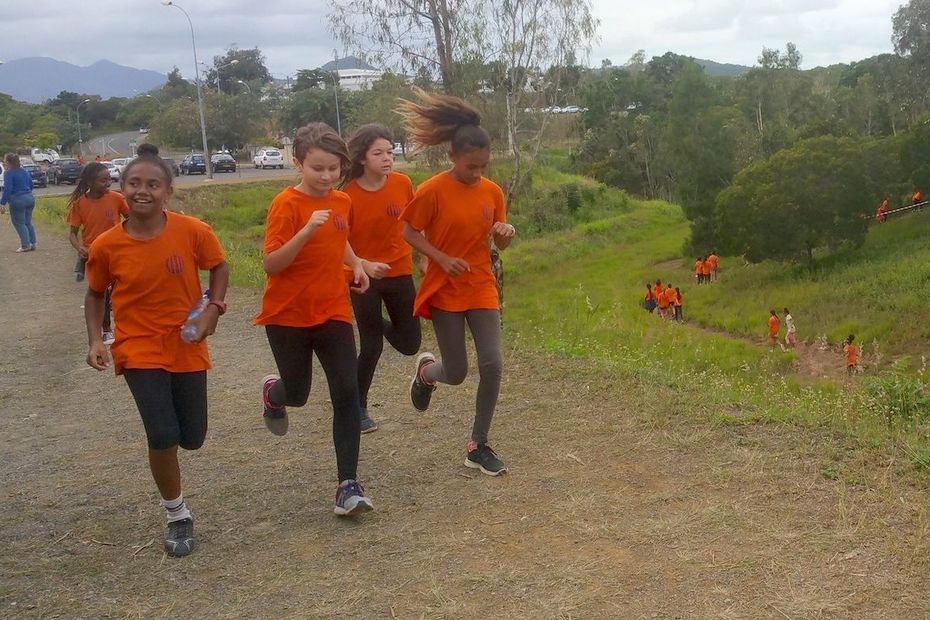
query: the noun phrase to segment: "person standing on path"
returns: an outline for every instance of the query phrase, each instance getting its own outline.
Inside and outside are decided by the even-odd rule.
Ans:
[[[768,336],[770,343],[773,348],[778,344],[778,334],[780,330],[780,322],[776,311],[773,308],[770,312],[770,316],[768,320]]]
[[[352,200],[349,222],[349,243],[358,256],[363,257],[363,264],[370,280],[370,288],[364,293],[352,292],[351,300],[359,335],[358,375],[361,433],[371,433],[379,428],[368,412],[368,395],[385,339],[401,354],[411,356],[418,352],[421,342],[420,319],[413,314],[413,307],[416,291],[413,279],[412,249],[403,238],[403,222],[398,218],[413,196],[413,186],[409,176],[393,171],[393,137],[385,126],[369,123],[359,128],[348,140],[348,150],[351,161],[350,180],[343,190]],[[383,308],[387,311],[388,319],[383,318]]]
[[[195,547],[193,518],[182,494],[178,448],[195,451],[203,445],[207,430],[207,372],[211,363],[205,339],[214,333],[220,316],[224,313],[229,271],[221,245],[210,227],[198,219],[172,212],[165,208],[172,195],[173,171],[156,155],[144,154],[127,165],[120,181],[130,209],[130,218],[100,235],[90,247],[86,269],[85,319],[89,345],[86,362],[100,372],[111,366],[110,353],[116,374],[124,377],[141,415],[147,439],[149,467],[164,504],[168,525],[163,547],[170,556],[187,556]],[[105,291],[113,281],[119,282],[113,292],[113,304],[118,318],[115,342],[109,352],[101,337]],[[203,297],[199,275],[200,270],[209,270],[209,300]]]
[[[674,288],[676,294],[674,302],[674,316],[675,320],[679,322],[683,322],[683,297],[679,287]]]
[[[856,335],[850,334],[844,342],[843,349],[847,374],[851,375],[856,373],[858,369],[859,353],[859,349],[858,345],[854,344],[855,336]]]
[[[719,268],[719,257],[715,252],[711,252],[708,256],[706,260],[708,267],[709,274],[708,279],[709,282],[714,282],[718,280],[719,274],[718,272]]]
[[[493,477],[506,472],[507,467],[490,446],[488,436],[499,395],[502,373],[501,330],[499,296],[488,247],[490,237],[498,250],[507,249],[516,233],[514,227],[507,223],[504,194],[500,187],[485,177],[490,159],[490,135],[480,126],[481,115],[473,106],[456,97],[429,94],[416,88],[419,103],[402,101],[399,109],[409,140],[425,147],[448,144],[452,168],[423,182],[401,217],[405,224],[404,237],[409,244],[430,259],[428,269],[416,296],[414,314],[432,320],[441,355],[438,361],[432,353],[423,353],[418,358],[410,390],[412,404],[418,411],[427,411],[436,384],[459,385],[465,380],[468,368],[465,333],[465,325],[471,331],[477,353],[479,376],[475,415],[470,440],[466,446],[465,465]]]
[[[263,326],[280,375],[268,375],[263,378],[261,394],[265,426],[275,435],[285,435],[288,428],[287,406],[300,407],[306,404],[312,384],[312,359],[315,354],[326,376],[333,410],[332,430],[338,477],[334,513],[340,516],[353,516],[373,510],[373,506],[357,479],[360,439],[358,376],[355,342],[344,267],[350,267],[352,282],[348,292],[365,293],[369,286],[369,278],[348,241],[351,197],[332,188],[349,173],[352,163],[345,143],[335,130],[323,123],[311,123],[299,129],[294,141],[294,164],[300,176],[300,183],[282,190],[273,200],[267,213],[262,265],[267,277],[261,310],[253,323]]]
[[[785,316],[785,324],[786,328],[785,345],[792,348],[796,347],[796,330],[794,320],[788,308],[787,307],[783,309]]]
[[[4,158],[6,169],[3,174],[4,184],[2,194],[0,194],[0,210],[8,204],[12,224],[20,239],[20,247],[15,250],[19,253],[32,251],[36,250],[36,235],[32,220],[32,216],[35,205],[35,199],[32,191],[33,187],[31,174],[21,166],[19,156],[14,153],[7,153]]]

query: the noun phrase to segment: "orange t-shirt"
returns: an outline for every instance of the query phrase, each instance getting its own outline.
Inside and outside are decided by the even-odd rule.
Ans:
[[[456,181],[448,171],[432,177],[420,185],[414,197],[400,218],[416,230],[424,232],[432,245],[445,254],[465,260],[470,266],[470,270],[456,277],[448,276],[435,261],[431,261],[417,294],[414,306],[414,315],[431,318],[431,307],[450,312],[461,312],[472,309],[499,309],[496,280],[491,268],[489,241],[492,226],[496,222],[506,222],[503,190],[485,177],[471,186]]]
[[[332,209],[329,219],[316,230],[288,267],[273,275],[268,275],[260,313],[253,322],[257,325],[276,325],[298,327],[312,327],[330,321],[339,321],[352,324],[346,279],[343,269],[345,248],[348,239],[351,199],[347,194],[334,190],[322,197],[313,197],[289,186],[274,198],[268,211],[263,252],[267,254],[280,248],[303,228],[314,211]]]
[[[919,191],[915,191],[912,195],[912,199],[914,203],[922,201],[922,193]]]
[[[667,306],[673,306],[677,300],[677,294],[674,289],[670,288],[666,288],[663,294],[664,299]]]
[[[710,275],[712,271],[712,264],[709,259],[701,262],[701,269],[700,273],[703,275]]]
[[[775,336],[778,334],[780,327],[780,322],[778,318],[774,315],[769,317],[768,321],[769,335],[771,336]]]
[[[847,366],[854,366],[858,364],[859,349],[858,345],[852,344],[846,344],[843,348],[844,353]]]
[[[69,209],[67,215],[67,222],[70,226],[81,229],[83,245],[88,248],[99,235],[120,223],[120,215],[128,217],[129,212],[127,203],[123,195],[112,191],[107,191],[100,198],[94,199],[86,195],[78,199]]]
[[[162,369],[172,372],[193,372],[211,368],[206,342],[192,344],[181,341],[180,330],[190,311],[201,299],[202,293],[198,270],[210,270],[225,261],[225,255],[216,236],[207,224],[195,218],[167,211],[164,230],[157,236],[146,240],[136,239],[127,234],[123,225],[116,226],[101,234],[90,247],[86,273],[89,288],[101,293],[113,281],[112,304],[116,327],[114,344],[110,347],[117,375],[125,368],[140,369]]]
[[[411,275],[413,271],[412,258],[412,248],[403,240],[403,223],[400,219],[400,214],[413,197],[413,184],[408,176],[393,172],[388,175],[384,186],[376,191],[369,191],[360,186],[356,180],[350,181],[343,190],[351,197],[352,203],[349,221],[349,242],[357,256],[373,262],[380,262],[391,265],[386,277],[394,277]]]
[[[698,260],[695,264],[695,274],[698,275],[702,275],[704,272],[704,262],[700,260]]]
[[[682,304],[682,294],[675,290],[675,294],[674,305],[679,306],[683,305]]]
[[[719,265],[719,257],[713,254],[708,257],[707,262],[709,270],[713,271],[717,269]]]

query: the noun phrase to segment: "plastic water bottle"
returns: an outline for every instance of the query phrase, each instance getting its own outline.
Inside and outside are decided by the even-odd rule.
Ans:
[[[206,308],[209,304],[209,290],[206,290],[199,301],[191,310],[187,318],[188,323],[199,316]],[[182,340],[189,343],[196,337],[197,330],[194,325],[189,324],[182,327],[180,336]]]

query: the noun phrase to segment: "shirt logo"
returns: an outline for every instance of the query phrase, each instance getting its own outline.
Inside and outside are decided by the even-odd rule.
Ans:
[[[333,219],[333,225],[336,230],[340,231],[344,231],[348,229],[348,226],[345,218],[341,215],[336,215]]]
[[[172,254],[165,260],[165,267],[167,272],[173,275],[179,275],[183,273],[184,269],[184,261],[178,254]]]
[[[112,209],[107,209],[105,212],[105,216],[108,221],[113,222],[116,220],[115,213]]]
[[[481,208],[483,217],[489,222],[492,222],[494,218],[494,210],[492,206],[488,203],[484,203]]]
[[[396,218],[400,216],[401,212],[401,208],[394,202],[392,202],[387,205],[386,213],[391,217]]]

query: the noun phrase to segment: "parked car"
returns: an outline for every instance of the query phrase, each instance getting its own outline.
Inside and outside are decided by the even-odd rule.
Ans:
[[[22,167],[27,170],[32,178],[33,187],[47,187],[48,183],[48,178],[46,172],[39,166],[34,163],[21,163]],[[2,182],[0,182],[0,187],[2,187]]]
[[[192,153],[185,156],[180,163],[179,167],[181,174],[191,175],[197,173],[206,174],[206,160],[203,154],[197,153]]]
[[[118,171],[120,176],[121,176],[126,165],[131,162],[135,158],[115,158],[110,162],[115,165]]]
[[[55,149],[45,149],[31,148],[31,158],[36,163],[50,163],[61,158],[59,154]]]
[[[121,175],[121,171],[117,165],[111,161],[101,161],[100,163],[107,167],[111,180],[115,181],[119,180]]]
[[[280,150],[269,148],[264,148],[259,150],[253,159],[253,162],[256,168],[266,169],[267,167],[284,169],[284,157]]]
[[[230,154],[222,153],[218,153],[211,156],[211,162],[214,172],[235,172],[237,168],[237,162]]]
[[[3,174],[5,170],[3,165],[1,161],[0,164],[0,192],[2,192],[4,185],[3,178]]]
[[[163,160],[172,170],[174,176],[180,176],[180,168],[176,160],[172,158],[163,158]]]
[[[76,184],[83,168],[77,159],[68,158],[66,159],[60,159],[52,162],[47,169],[48,183],[59,185],[65,182]]]

